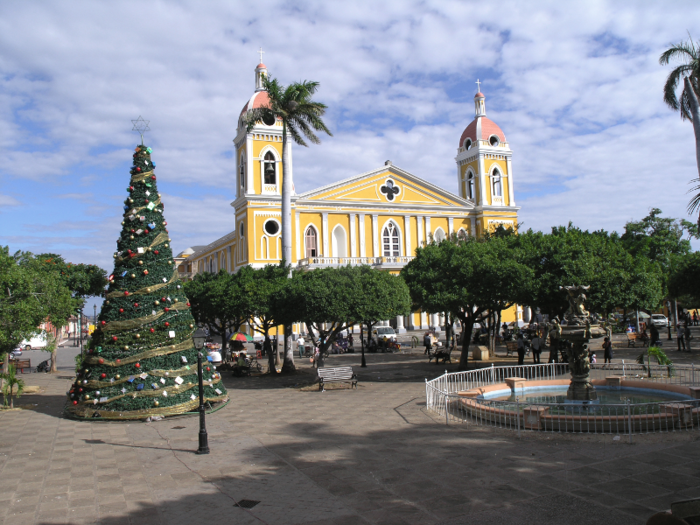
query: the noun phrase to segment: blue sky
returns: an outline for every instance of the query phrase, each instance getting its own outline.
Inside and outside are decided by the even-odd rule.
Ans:
[[[643,217],[653,206],[671,216],[685,217],[688,182],[697,176],[692,126],[662,104],[662,86],[670,69],[658,66],[658,56],[668,45],[696,34],[689,21],[700,20],[698,2],[409,2],[405,1],[363,2],[89,2],[2,2],[0,11],[0,244],[15,250],[59,252],[71,261],[97,263],[110,271],[133,147],[139,142],[129,122],[141,115],[152,123],[146,140],[152,148],[175,251],[211,241],[233,229],[234,162],[231,145],[239,112],[253,91],[257,49],[262,46],[270,73],[284,83],[307,79],[321,82],[317,99],[329,105],[326,122],[335,134],[320,145],[294,150],[295,187],[299,192],[375,168],[386,160],[451,191],[457,191],[454,158],[460,134],[472,119],[476,78],[481,79],[489,117],[501,126],[514,152],[513,163],[516,198],[525,227],[542,230],[571,221],[586,229],[622,230],[626,221]]]

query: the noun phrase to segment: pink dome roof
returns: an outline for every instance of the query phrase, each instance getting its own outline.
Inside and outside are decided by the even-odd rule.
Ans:
[[[462,147],[466,139],[470,137],[473,142],[478,139],[487,140],[492,135],[496,135],[501,142],[506,142],[505,135],[499,126],[488,118],[483,116],[474,119],[466,128],[462,134],[459,141],[458,147]]]
[[[269,105],[269,94],[265,91],[260,91],[255,93],[254,93],[250,100],[246,104],[243,108],[240,115],[242,116],[247,110],[261,107],[265,107]]]
[[[477,92],[475,96],[475,98],[480,97],[485,98],[484,94],[480,92]]]
[[[263,62],[259,63],[256,67],[256,69],[267,69]]]

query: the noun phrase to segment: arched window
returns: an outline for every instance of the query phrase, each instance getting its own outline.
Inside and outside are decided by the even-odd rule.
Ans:
[[[460,240],[466,240],[467,238],[467,234],[465,230],[466,229],[460,228],[458,232],[457,233],[457,238]]]
[[[400,240],[398,228],[396,226],[393,222],[389,222],[384,229],[382,237],[383,241],[383,256],[400,256]]]
[[[276,164],[274,155],[268,151],[264,157],[264,184],[276,184]]]
[[[318,252],[317,245],[317,235],[316,231],[313,227],[309,227],[306,231],[305,236],[305,248],[306,258],[310,258],[317,257]]]
[[[445,240],[446,236],[444,230],[440,227],[439,227],[433,232],[433,237],[436,243],[439,243]]]
[[[467,174],[466,189],[466,198],[472,200],[475,198],[475,188],[474,175],[471,171]]]
[[[347,249],[346,234],[344,229],[340,226],[335,226],[337,227],[333,230],[332,239],[332,245],[333,257],[343,258],[347,257]]]
[[[246,184],[246,164],[245,155],[241,155],[240,159],[239,172],[239,181],[240,187],[241,189],[245,190]]]
[[[469,138],[467,138],[464,143],[464,148],[465,150],[469,150],[471,148],[472,144],[472,140]]]
[[[497,169],[493,171],[492,178],[493,192],[493,196],[498,197],[502,197],[502,189],[501,174]]]

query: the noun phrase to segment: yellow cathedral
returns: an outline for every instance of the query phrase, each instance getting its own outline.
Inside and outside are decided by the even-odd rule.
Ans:
[[[474,98],[475,116],[460,136],[455,159],[457,195],[386,161],[382,166],[292,197],[292,265],[312,270],[321,267],[364,264],[397,274],[413,257],[416,248],[431,240],[440,241],[455,233],[459,236],[476,236],[498,225],[516,226],[518,209],[515,204],[511,158],[512,152],[501,128],[486,116],[485,97],[479,89]],[[235,223],[233,231],[207,245],[188,248],[176,258],[181,277],[187,279],[201,272],[236,271],[245,264],[256,268],[281,261],[281,202],[282,176],[293,176],[292,140],[287,143],[287,174],[282,172],[282,125],[279,121],[270,125],[260,122],[247,133],[242,117],[247,110],[266,105],[269,99],[261,81],[268,71],[262,62],[255,68],[255,91],[242,108],[234,141],[235,148],[237,191],[235,200],[231,204],[235,210]],[[444,315],[415,312],[409,316],[385,321],[379,324],[391,324],[400,333],[408,329],[439,329],[444,323]],[[520,308],[503,313],[503,321],[522,321]]]

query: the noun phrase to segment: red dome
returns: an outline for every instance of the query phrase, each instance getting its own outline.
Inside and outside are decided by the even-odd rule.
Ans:
[[[267,69],[265,65],[262,62],[260,63],[256,66],[256,69]]]
[[[261,107],[265,107],[269,105],[269,94],[265,91],[260,91],[255,93],[243,108],[241,112],[241,117],[247,110]]]
[[[496,135],[501,142],[506,142],[505,135],[499,126],[488,118],[483,116],[474,119],[467,127],[462,134],[459,141],[458,147],[463,147],[465,140],[469,137],[474,143],[477,139],[486,140],[492,135]]]

